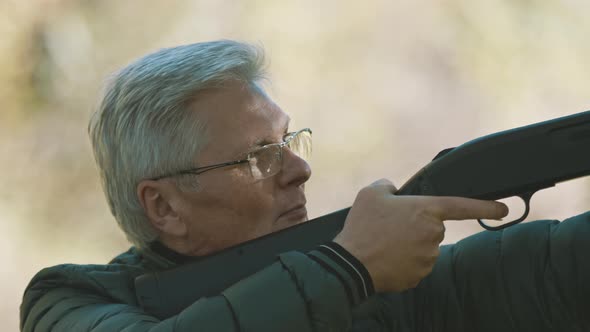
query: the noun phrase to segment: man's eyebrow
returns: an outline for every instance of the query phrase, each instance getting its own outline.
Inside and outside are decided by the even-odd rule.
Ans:
[[[270,137],[264,137],[256,139],[253,143],[252,142],[251,149],[258,147],[259,147],[270,144],[276,143],[278,143],[273,141]],[[289,126],[290,120],[288,117],[283,127],[283,135],[287,134]]]

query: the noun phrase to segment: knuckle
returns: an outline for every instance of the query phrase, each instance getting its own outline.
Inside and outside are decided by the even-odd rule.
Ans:
[[[367,200],[370,200],[374,195],[373,188],[367,187],[365,187],[358,192],[355,202],[363,202]]]
[[[414,210],[414,218],[417,223],[422,224],[432,219],[432,213],[429,211],[429,207],[427,205],[426,207],[418,204],[414,204],[412,207]]]
[[[445,214],[444,213],[443,208],[437,204],[432,204],[430,200],[423,202],[426,204],[422,204],[417,207],[417,214],[422,220],[429,221],[438,221],[443,220],[441,216]]]
[[[429,218],[429,214],[428,207],[424,207],[417,204],[415,204],[412,206],[414,209],[415,213],[414,213],[416,221],[417,220],[424,220],[428,218]]]
[[[389,179],[385,178],[381,178],[374,182],[373,181],[373,185],[391,185],[392,183]]]
[[[433,216],[438,217],[442,215],[443,213],[444,207],[440,204],[438,200],[430,199],[429,199],[423,208],[423,214],[428,215],[426,216],[431,217]]]
[[[376,190],[375,186],[370,185],[363,188],[359,191],[359,195],[365,196],[370,195],[374,195],[374,194]]]
[[[365,195],[372,189],[370,186],[366,186],[368,187],[363,187],[360,191],[359,189],[358,196]]]

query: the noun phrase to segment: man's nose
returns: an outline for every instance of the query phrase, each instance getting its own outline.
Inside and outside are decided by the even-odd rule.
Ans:
[[[310,166],[304,159],[300,157],[287,147],[286,146],[283,150],[282,170],[279,174],[279,181],[282,186],[298,186],[306,182],[311,176],[312,171]]]

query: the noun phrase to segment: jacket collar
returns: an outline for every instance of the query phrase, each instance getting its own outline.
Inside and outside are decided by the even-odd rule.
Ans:
[[[154,241],[148,246],[150,247],[144,249],[143,253],[145,257],[153,261],[157,264],[165,268],[170,268],[176,266],[185,264],[189,262],[195,261],[199,259],[199,257],[185,255],[178,253],[167,247],[158,241]]]

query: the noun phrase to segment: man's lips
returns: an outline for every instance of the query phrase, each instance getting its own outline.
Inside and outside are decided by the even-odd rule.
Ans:
[[[304,202],[295,206],[286,211],[279,216],[279,218],[284,219],[295,220],[299,221],[306,218],[307,214],[307,210]]]

